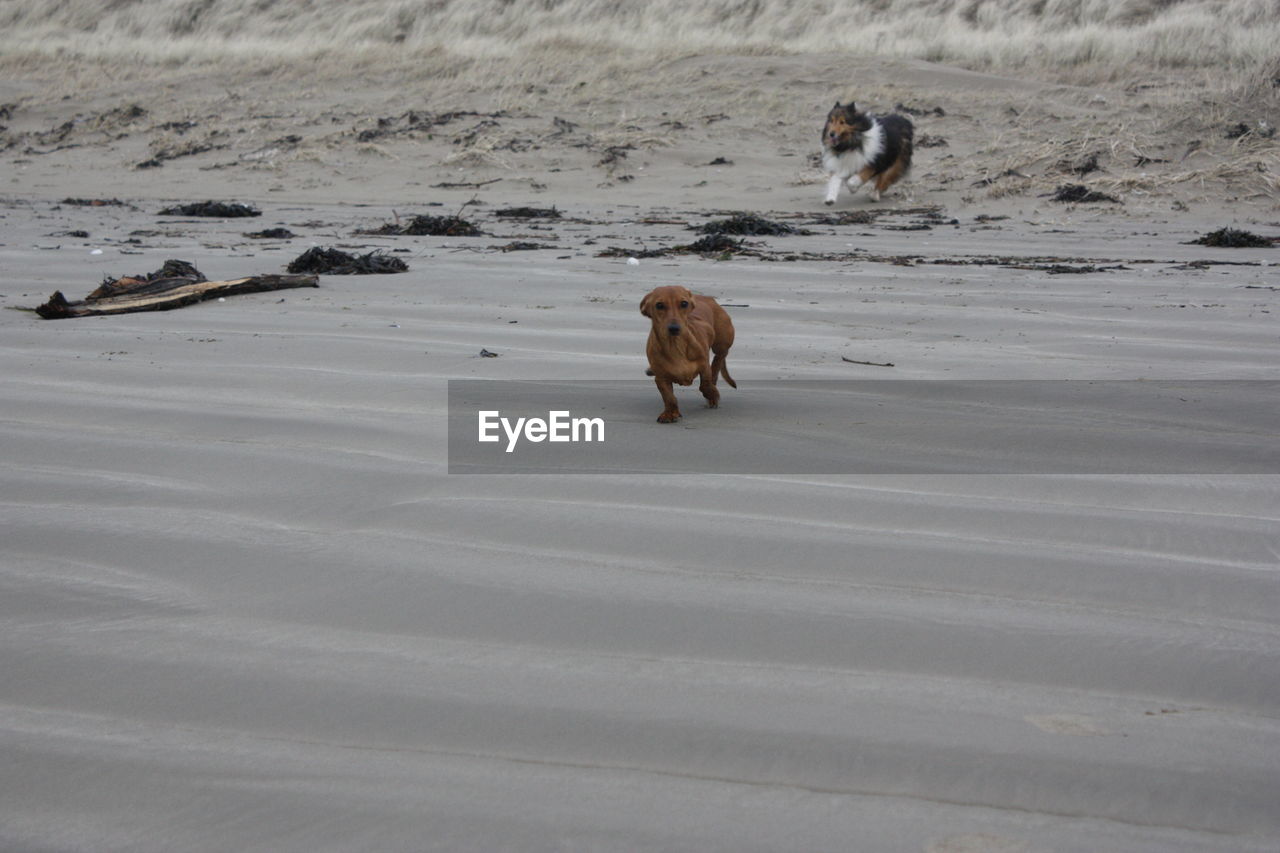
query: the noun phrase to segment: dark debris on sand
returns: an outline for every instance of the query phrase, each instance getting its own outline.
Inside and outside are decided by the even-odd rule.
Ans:
[[[1014,169],[1008,169],[996,175],[985,177],[969,185],[973,187],[985,187],[993,185],[1001,179],[1011,177],[1027,179],[1028,176]]]
[[[185,157],[193,156],[217,150],[224,150],[230,146],[226,144],[217,144],[210,142],[203,143],[191,141],[180,145],[160,148],[150,159],[137,163],[134,169],[150,169],[162,167],[165,162]]]
[[[558,249],[559,247],[554,245],[527,241],[514,241],[504,245],[489,247],[505,253],[519,251],[532,251],[548,249]]]
[[[464,117],[479,117],[493,119],[505,117],[506,113],[501,111],[488,114],[471,111],[457,111],[442,113],[433,113],[415,110],[410,110],[400,115],[378,118],[375,127],[357,131],[357,140],[361,142],[369,142],[386,137],[432,131],[436,127],[449,123]]]
[[[536,218],[557,219],[561,218],[561,214],[555,207],[547,208],[539,208],[527,206],[515,207],[505,208],[494,211],[495,217],[506,218],[531,219]]]
[[[1268,238],[1247,231],[1225,227],[1204,235],[1187,243],[1215,247],[1238,248],[1269,248],[1274,247],[1277,238]]]
[[[883,218],[914,216],[921,218],[917,224],[932,225],[957,225],[959,220],[945,217],[943,207],[935,205],[911,208],[880,208],[873,210],[857,210],[841,211],[836,213],[811,215],[805,220],[807,224],[836,226],[872,224]],[[892,230],[923,230],[913,226],[886,226]]]
[[[1225,129],[1224,137],[1229,140],[1239,139],[1252,134],[1256,135],[1264,139],[1269,139],[1275,136],[1276,128],[1264,121],[1259,120],[1254,127],[1241,121]]]
[[[98,298],[113,289],[122,282],[133,284],[139,282],[152,282],[168,279],[184,279],[194,282],[207,281],[205,275],[189,262],[177,259],[171,259],[165,261],[160,269],[150,273],[124,276],[117,278],[104,278],[102,285],[91,294],[89,298]]]
[[[155,285],[156,289],[162,289],[176,284],[205,282],[209,279],[190,262],[176,259],[165,260],[161,268],[153,272],[115,277],[105,276],[100,285],[86,297],[86,301],[95,301],[109,298],[125,291],[137,292],[142,285]]]
[[[724,233],[710,233],[691,243],[656,249],[631,250],[619,247],[610,247],[597,253],[597,257],[656,258],[690,254],[713,255],[723,258],[736,254],[742,254],[763,257],[763,253],[750,247],[742,240],[736,240]]]
[[[914,116],[933,116],[942,117],[946,116],[945,110],[941,106],[927,107],[919,107],[898,103],[895,107],[895,111]]]
[[[864,225],[873,223],[881,213],[877,211],[855,210],[857,211],[844,211],[834,214],[819,214],[810,220],[810,224],[825,225]]]
[[[1061,185],[1050,197],[1051,201],[1067,203],[1092,203],[1097,202],[1120,203],[1120,199],[1114,196],[1096,191],[1090,190],[1085,186],[1077,184]]]
[[[405,272],[409,269],[403,260],[386,255],[377,250],[358,256],[333,248],[314,247],[301,255],[288,265],[287,271],[291,273],[331,274],[336,275],[389,274]]]
[[[252,239],[292,239],[298,236],[287,228],[279,227],[253,232],[242,233],[244,237]]]
[[[386,224],[376,229],[356,232],[361,234],[385,236],[482,236],[484,232],[470,222],[458,216],[443,216],[417,215],[405,223],[395,222]]]
[[[711,233],[687,245],[674,247],[673,251],[685,253],[710,254],[728,254],[739,253],[747,251],[744,241],[734,239],[723,233]]]
[[[1042,271],[1052,275],[1075,274],[1091,274],[1115,270],[1127,270],[1131,268],[1122,264],[1106,265],[1084,264],[1067,264],[1051,262],[1047,263],[1006,263],[1001,265],[1008,268],[1024,270]]]
[[[656,258],[667,257],[675,250],[671,248],[645,249],[636,250],[613,246],[604,249],[596,253],[596,257],[615,258]]]
[[[1058,163],[1056,168],[1062,172],[1075,174],[1081,176],[1100,170],[1101,168],[1098,161],[1099,155],[1095,152],[1073,161],[1071,160],[1063,160]]]
[[[728,234],[744,236],[778,236],[811,234],[812,232],[779,222],[772,221],[751,213],[738,213],[724,219],[714,220],[700,226],[690,226],[695,230],[704,234]]]
[[[159,270],[147,274],[107,278],[83,300],[69,301],[59,290],[45,303],[33,309],[42,319],[57,319],[155,311],[168,311],[214,298],[298,287],[317,287],[317,277],[313,275],[259,275],[219,281],[210,281],[190,263],[182,260],[167,260]]]
[[[215,201],[206,201],[173,206],[161,210],[159,215],[168,216],[187,216],[220,218],[253,217],[262,215],[260,210],[250,205]]]
[[[74,198],[69,198],[62,199],[59,203],[64,205],[73,206],[127,206],[126,203],[116,198],[106,199]]]

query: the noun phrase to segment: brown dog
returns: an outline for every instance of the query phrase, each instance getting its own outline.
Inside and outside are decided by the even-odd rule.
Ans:
[[[640,307],[642,315],[650,318],[652,324],[646,347],[649,364],[647,374],[653,376],[665,407],[657,419],[659,423],[672,423],[682,417],[671,384],[690,385],[695,377],[700,377],[699,389],[712,409],[718,406],[719,393],[716,387],[717,376],[723,375],[730,386],[736,388],[736,383],[728,374],[725,359],[734,339],[734,328],[730,317],[712,297],[694,295],[683,286],[663,286],[655,289],[643,298]]]

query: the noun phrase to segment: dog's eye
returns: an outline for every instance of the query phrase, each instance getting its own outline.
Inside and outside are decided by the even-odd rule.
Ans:
[[[689,304],[687,300],[682,300],[680,304],[681,309],[682,308],[688,308]]]
[[[657,310],[666,310],[666,305],[662,302],[658,302],[655,306]]]

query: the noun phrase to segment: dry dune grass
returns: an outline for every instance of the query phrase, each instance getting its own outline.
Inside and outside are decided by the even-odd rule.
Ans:
[[[288,83],[366,76],[393,90],[428,89],[433,102],[448,106],[474,102],[476,92],[487,92],[493,108],[514,111],[538,97],[565,99],[620,125],[636,95],[680,92],[686,111],[749,111],[783,121],[807,121],[816,90],[743,87],[741,79],[719,90],[707,60],[748,56],[786,62],[789,57],[911,58],[1051,83],[1141,90],[1160,112],[1158,132],[1185,122],[1210,124],[1205,106],[1280,124],[1280,61],[1273,46],[1280,41],[1280,0],[1125,0],[1116,3],[1097,0],[897,0],[725,0],[698,4],[660,0],[643,4],[617,4],[609,0],[443,0],[430,4],[368,0],[147,0],[66,0],[56,4],[13,0],[0,6],[0,68],[60,73],[63,92],[85,93],[108,83],[151,77],[157,63],[176,76],[199,69]],[[839,70],[820,81],[823,99]],[[781,75],[796,77],[793,65]]]
[[[1073,125],[1049,138],[1021,128],[997,133],[986,146],[977,147],[962,160],[961,174],[975,176],[970,194],[992,199],[1049,194],[1064,184],[1086,183],[1090,189],[1125,198],[1162,197],[1177,189],[1180,195],[1221,195],[1224,187],[1240,199],[1280,200],[1280,148],[1274,139],[1251,133],[1234,140],[1211,137],[1187,141],[1188,136],[1169,133],[1158,118],[1139,123],[1112,117]],[[1220,133],[1220,124],[1211,123],[1198,127]],[[1082,166],[1089,171],[1076,172]]]
[[[541,54],[579,55],[591,51],[782,53],[842,52],[919,58],[982,69],[1027,69],[1084,83],[1123,78],[1143,69],[1208,69],[1245,75],[1272,59],[1280,28],[1280,4],[1272,0],[984,0],[879,0],[871,3],[846,0],[726,0],[704,3],[665,0],[625,5],[608,0],[443,0],[429,4],[376,0],[224,0],[214,3],[203,0],[68,0],[55,4],[26,0],[12,0],[0,8],[0,54],[9,59],[43,56],[125,57],[174,62],[217,61],[229,56],[273,56],[288,59],[332,53],[349,65],[354,55],[398,51],[420,55],[445,50],[458,57],[512,56],[531,47]]]
[[[1102,190],[1139,194],[1220,182],[1242,196],[1280,197],[1277,139],[1260,132],[1228,141],[1222,128],[1242,122],[1261,131],[1280,126],[1280,0],[875,0],[732,0],[619,4],[606,0],[441,0],[431,4],[369,0],[114,0],[110,3],[70,0],[54,4],[12,0],[0,6],[0,66],[44,82],[43,102],[105,90],[126,91],[131,80],[154,84],[157,66],[191,114],[253,113],[246,101],[262,98],[261,114],[276,111],[288,92],[314,91],[317,85],[353,115],[396,115],[409,103],[430,109],[500,111],[514,117],[571,110],[591,151],[627,146],[656,150],[674,144],[660,129],[669,107],[690,124],[731,113],[739,131],[753,123],[809,129],[816,106],[849,93],[882,109],[935,96],[942,78],[974,78],[947,106],[964,101],[976,116],[971,135],[931,154],[948,181],[993,179],[972,193],[993,197],[1047,192],[1073,176],[1057,167],[1097,154],[1099,168],[1088,181]],[[520,158],[506,148],[511,139],[482,132],[442,156],[444,165],[514,171]],[[915,78],[862,74],[882,57],[939,62],[945,71]],[[285,108],[306,120],[310,105],[299,99]],[[345,104],[331,92],[360,91]],[[1046,87],[1052,87],[1052,106],[1042,102]]]

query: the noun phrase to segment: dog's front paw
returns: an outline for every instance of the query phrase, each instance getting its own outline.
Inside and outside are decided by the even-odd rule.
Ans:
[[[657,421],[659,423],[674,423],[682,417],[679,411],[664,411],[658,416]]]

